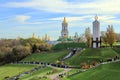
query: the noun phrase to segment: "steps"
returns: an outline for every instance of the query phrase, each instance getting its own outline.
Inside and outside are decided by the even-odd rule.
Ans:
[[[71,49],[73,50],[61,60],[63,61],[67,59],[72,57],[78,50],[81,50],[81,47],[80,49],[78,48],[73,48],[75,49]]]

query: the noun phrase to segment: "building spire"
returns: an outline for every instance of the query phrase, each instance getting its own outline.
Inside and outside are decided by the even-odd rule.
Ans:
[[[66,21],[66,17],[64,17],[63,23],[68,23]]]
[[[95,19],[96,20],[98,20],[98,16],[96,14]]]
[[[32,38],[35,38],[35,33],[33,33],[32,36]]]

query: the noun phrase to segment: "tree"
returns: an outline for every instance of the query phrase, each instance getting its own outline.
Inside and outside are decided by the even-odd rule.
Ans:
[[[112,25],[110,25],[112,26],[108,25],[107,32],[106,31],[107,40],[108,44],[112,47],[114,42],[115,42],[115,33]]]
[[[37,47],[35,43],[32,47],[32,53],[35,53],[37,49]]]
[[[107,41],[108,43],[107,39],[107,36],[105,31],[102,31],[101,34],[101,39],[103,43],[107,46]]]
[[[84,34],[80,34],[80,36],[78,38],[78,42],[85,42],[85,35]]]
[[[119,42],[120,42],[120,34],[116,33],[116,41]]]
[[[30,49],[22,45],[18,45],[18,46],[13,47],[12,53],[13,53],[16,60],[20,60],[21,59],[25,56],[29,55],[30,53]]]
[[[90,28],[89,27],[85,29],[85,37],[87,41],[86,42],[88,47],[91,47],[91,43],[92,39],[91,41],[91,35]]]

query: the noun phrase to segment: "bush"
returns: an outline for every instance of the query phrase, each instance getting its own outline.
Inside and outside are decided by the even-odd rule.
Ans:
[[[81,63],[81,68],[83,69],[87,69],[91,67],[86,63]]]
[[[23,58],[32,52],[31,51],[31,50],[29,46],[27,46],[21,45],[19,40],[13,39],[1,39],[0,42],[0,65],[11,62],[22,59]]]
[[[30,54],[30,49],[27,47],[20,45],[19,46],[15,46],[12,51],[13,54],[22,56],[26,55],[25,56],[29,54]]]

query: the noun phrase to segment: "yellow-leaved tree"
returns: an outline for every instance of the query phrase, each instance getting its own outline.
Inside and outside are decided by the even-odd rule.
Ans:
[[[85,34],[86,42],[88,47],[91,47],[91,41],[92,43],[91,36],[90,28],[89,27],[85,29]]]
[[[114,41],[115,43],[115,33],[112,25],[110,26],[109,24],[108,26],[106,34],[107,38],[107,42],[112,48]]]

